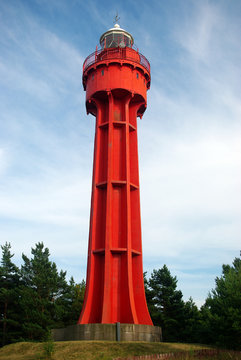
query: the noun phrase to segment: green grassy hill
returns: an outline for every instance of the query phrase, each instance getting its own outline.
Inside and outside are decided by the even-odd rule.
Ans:
[[[137,342],[119,342],[97,341],[65,341],[67,342],[45,343],[37,343],[25,342],[8,345],[0,349],[0,360],[37,360],[50,359],[46,354],[52,350],[54,346],[54,351],[51,359],[56,360],[111,360],[117,357],[124,357],[138,355],[157,354],[171,352],[175,352],[195,350],[208,348],[207,346],[171,343],[159,343]]]

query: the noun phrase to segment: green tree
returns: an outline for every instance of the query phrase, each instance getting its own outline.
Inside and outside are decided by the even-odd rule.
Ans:
[[[5,242],[5,245],[1,246],[2,252],[1,264],[0,269],[0,324],[1,322],[0,336],[2,340],[2,345],[15,341],[19,337],[20,331],[20,324],[18,304],[19,298],[19,293],[20,275],[18,267],[12,262],[12,258],[14,255],[10,252],[11,247],[10,243]]]
[[[157,270],[154,269],[149,280],[148,285],[149,290],[148,294],[149,304],[149,308],[152,319],[155,325],[158,325],[162,327],[163,335],[163,339],[166,341],[178,341],[182,340],[182,334],[184,319],[184,303],[182,299],[183,296],[181,291],[176,289],[177,287],[177,281],[176,277],[171,276],[170,271],[165,264],[161,269]]]
[[[30,260],[24,253],[22,256],[24,263],[21,268],[22,282],[20,306],[23,313],[23,319],[24,319],[22,327],[24,336],[26,339],[37,340],[44,340],[48,335],[49,329],[56,326],[56,322],[58,322],[58,313],[62,313],[58,310],[59,300],[65,294],[68,287],[65,277],[67,273],[62,271],[58,272],[57,268],[55,263],[49,260],[50,253],[48,248],[44,248],[44,243],[37,243],[34,249],[31,250],[32,256]]]
[[[72,276],[66,289],[66,293],[60,298],[56,302],[58,305],[59,312],[58,316],[59,320],[57,328],[58,327],[66,326],[76,324],[80,314],[83,304],[85,289],[85,282],[83,279],[81,283],[75,283],[75,282]]]
[[[183,328],[182,332],[183,340],[184,341],[191,343],[196,343],[200,341],[200,321],[201,317],[200,312],[198,308],[191,297],[190,297],[188,301],[184,303],[184,319]]]
[[[153,298],[153,293],[149,286],[149,279],[147,279],[147,272],[144,272],[143,275],[145,291],[146,300],[149,312],[152,318],[152,321],[155,317],[155,313],[157,312],[157,308],[156,308],[154,299]]]
[[[227,265],[223,265],[222,270],[222,276],[216,278],[215,282],[216,284],[215,289],[213,289],[206,300],[205,304],[202,309],[203,327],[203,337],[205,341],[224,347],[236,349],[241,349],[241,258],[235,258],[233,262],[233,266]]]

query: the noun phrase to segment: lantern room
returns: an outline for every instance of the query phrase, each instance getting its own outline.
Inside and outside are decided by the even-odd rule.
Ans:
[[[105,32],[100,38],[100,44],[102,49],[107,48],[116,48],[118,47],[123,48],[128,47],[132,47],[134,42],[132,35],[123,29],[117,24],[115,24],[114,27]]]

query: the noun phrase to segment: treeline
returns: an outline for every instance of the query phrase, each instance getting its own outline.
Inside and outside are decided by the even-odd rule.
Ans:
[[[58,272],[56,264],[49,259],[50,255],[48,248],[44,248],[44,243],[39,243],[31,250],[32,256],[30,260],[26,255],[22,254],[23,264],[19,269],[12,261],[11,245],[7,243],[2,247],[2,256],[0,270],[0,333],[1,345],[19,341],[40,341],[47,340],[50,335],[50,329],[68,326],[77,322],[83,302],[85,287],[84,281],[77,285],[72,277],[68,283],[66,280],[66,272],[62,271]]]
[[[241,350],[241,259],[235,258],[232,265],[223,265],[222,270],[222,276],[215,279],[216,286],[209,294],[203,306],[199,310],[191,297],[187,302],[183,301],[183,296],[181,291],[177,289],[177,278],[172,276],[165,264],[161,269],[153,271],[149,280],[147,280],[145,274],[144,275],[147,303],[154,325],[161,326],[163,331],[163,340],[167,341],[210,344],[225,348],[230,348],[234,350]]]
[[[72,277],[68,283],[66,277],[66,272],[57,270],[56,264],[50,260],[49,250],[41,243],[36,244],[32,251],[30,260],[26,255],[22,254],[23,264],[20,269],[12,262],[11,245],[7,243],[2,247],[2,256],[0,270],[0,336],[2,345],[18,341],[43,341],[48,339],[51,329],[76,324],[82,308],[86,282],[76,283]],[[181,291],[177,289],[177,278],[171,274],[166,265],[159,269],[153,271],[149,279],[144,275],[145,288],[148,307],[154,324],[163,328],[163,341],[202,343],[220,346],[224,348],[241,349],[241,262],[240,258],[235,258],[232,265],[223,265],[222,277],[216,279],[216,286],[210,293],[203,306],[199,309],[191,298],[185,302]]]

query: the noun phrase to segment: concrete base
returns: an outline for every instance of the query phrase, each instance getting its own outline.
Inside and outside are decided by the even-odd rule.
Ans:
[[[53,329],[52,331],[53,341],[63,341],[86,340],[93,340],[124,341],[139,341],[158,342],[162,341],[162,332],[160,327],[152,326],[148,325],[126,324],[122,324],[119,323],[115,324],[88,324],[74,325],[59,329]]]

